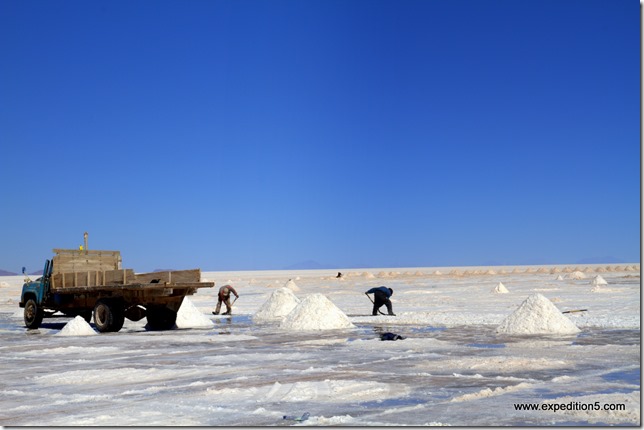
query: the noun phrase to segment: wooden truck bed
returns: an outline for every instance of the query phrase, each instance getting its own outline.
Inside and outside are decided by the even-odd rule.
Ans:
[[[50,287],[52,293],[88,293],[99,290],[106,291],[141,291],[159,289],[194,289],[214,286],[214,282],[200,282],[201,275],[199,269],[157,272],[137,274],[131,269],[121,269],[117,270],[93,270],[56,273],[52,275]]]

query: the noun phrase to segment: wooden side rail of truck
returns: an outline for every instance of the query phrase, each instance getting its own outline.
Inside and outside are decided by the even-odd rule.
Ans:
[[[54,256],[52,260],[46,260],[42,278],[24,283],[19,306],[24,308],[24,319],[26,327],[32,329],[39,327],[44,317],[52,316],[57,312],[70,316],[82,315],[89,323],[93,315],[95,327],[101,332],[117,332],[123,327],[125,317],[136,322],[146,316],[148,328],[154,330],[164,330],[172,328],[175,324],[177,312],[185,296],[194,294],[200,288],[214,287],[214,282],[201,282],[201,273],[199,269],[136,274],[132,269],[122,269],[120,251],[54,249]]]

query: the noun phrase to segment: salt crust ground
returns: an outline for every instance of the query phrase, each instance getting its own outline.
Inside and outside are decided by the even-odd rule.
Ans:
[[[343,280],[334,279],[335,271],[203,273],[218,284],[231,283],[241,294],[232,319],[210,316],[217,291],[202,291],[187,301],[182,327],[170,332],[145,332],[143,322],[127,322],[121,333],[86,336],[63,336],[65,329],[88,327],[71,318],[49,323],[36,332],[21,328],[22,312],[17,307],[22,277],[0,277],[0,395],[3,404],[0,425],[56,425],[63,426],[162,425],[283,425],[282,416],[308,410],[312,415],[305,425],[330,426],[431,425],[492,425],[639,424],[639,340],[628,341],[630,331],[640,332],[639,273],[607,266],[556,268],[439,268],[343,270]],[[324,331],[317,335],[254,324],[251,318],[277,287],[284,286],[288,279],[296,279],[301,299],[321,292],[358,328]],[[568,316],[583,332],[573,335],[532,335],[515,337],[494,333],[496,327],[534,293],[542,294],[559,310],[588,309]],[[626,403],[627,411],[586,411],[517,413],[511,408],[514,402],[570,402]],[[378,285],[392,286],[394,309],[400,317],[372,317],[363,291]],[[376,334],[378,330],[394,330],[410,336],[406,341],[380,342]],[[600,272],[609,284],[594,292],[589,279]],[[557,280],[557,275],[574,273],[583,270],[586,278]],[[497,295],[492,290],[502,281],[510,293]]]

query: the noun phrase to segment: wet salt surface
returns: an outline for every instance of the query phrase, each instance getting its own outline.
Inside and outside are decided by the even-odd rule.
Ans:
[[[15,324],[5,315],[0,315],[0,394],[3,406],[2,425],[286,425],[278,419],[283,415],[311,412],[310,425],[326,425],[319,417],[352,417],[346,424],[356,425],[448,423],[454,425],[550,425],[585,424],[550,414],[545,420],[534,413],[513,411],[514,402],[538,402],[566,395],[628,393],[639,389],[639,366],[623,354],[616,358],[610,347],[632,347],[631,356],[639,349],[639,330],[586,330],[576,336],[500,337],[491,326],[463,326],[434,330],[413,330],[407,326],[372,326],[361,324],[355,329],[297,333],[279,331],[276,326],[255,326],[248,314],[214,319],[214,329],[184,329],[167,332],[150,332],[131,324],[124,332],[83,338],[59,338],[54,342],[49,332],[63,328],[63,321],[35,331],[9,329]],[[449,400],[470,393],[511,387],[525,381],[529,387],[502,396],[474,399],[469,406]],[[379,341],[380,332],[392,331],[410,338],[393,342]],[[496,359],[502,363],[518,359],[506,367],[486,366],[484,362]],[[591,360],[585,359],[585,350],[600,347]],[[571,377],[571,384],[551,383],[558,377]],[[563,352],[565,363],[549,364]],[[538,342],[548,343],[545,355]],[[496,415],[484,412],[496,407]],[[530,370],[531,361],[540,364]]]
[[[197,309],[213,322],[212,328],[185,328],[162,332],[147,332],[144,321],[126,322],[122,332],[86,337],[54,337],[71,318],[47,319],[39,330],[26,330],[16,314],[17,302],[0,307],[0,425],[195,426],[280,426],[296,424],[282,419],[284,415],[312,414],[302,425],[333,426],[423,425],[440,424],[463,426],[513,425],[639,425],[640,330],[628,325],[636,318],[639,307],[639,285],[633,285],[632,292],[608,277],[617,294],[580,293],[582,284],[550,294],[560,309],[591,308],[591,313],[570,318],[575,321],[610,322],[606,327],[586,323],[576,335],[503,335],[495,332],[496,324],[476,322],[500,321],[514,310],[535,288],[543,288],[544,281],[518,276],[507,281],[511,294],[492,294],[488,285],[480,286],[470,280],[453,280],[439,293],[434,280],[425,290],[421,280],[397,281],[394,308],[399,313],[434,311],[425,323],[397,323],[395,318],[364,316],[371,310],[360,281],[352,291],[345,280],[341,288],[329,288],[329,298],[347,314],[357,328],[319,331],[291,331],[279,329],[279,323],[256,324],[251,317],[274,290],[260,286],[238,287],[241,296],[231,316],[211,316],[214,294],[191,297]],[[514,410],[514,403],[566,402],[570,398],[626,403],[636,412],[617,414],[600,413],[590,414]],[[459,302],[460,292],[451,293],[461,282],[464,289],[488,294],[477,299],[474,311]],[[326,289],[326,281],[297,280],[305,294]],[[381,333],[400,333],[406,340],[380,341]],[[421,309],[418,298],[431,295],[432,300]],[[619,322],[610,318],[614,315],[624,316]],[[454,322],[440,325],[437,320]]]

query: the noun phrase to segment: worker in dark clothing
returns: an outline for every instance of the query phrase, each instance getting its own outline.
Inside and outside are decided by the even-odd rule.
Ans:
[[[382,305],[386,305],[388,311],[388,315],[395,316],[392,309],[392,304],[389,298],[393,294],[393,290],[384,286],[373,288],[364,293],[367,295],[370,294],[374,294],[374,303],[373,308],[372,315],[377,315],[379,309]]]
[[[237,299],[239,296],[235,289],[229,285],[225,285],[219,289],[218,296],[218,302],[215,310],[212,314],[217,315],[220,313],[222,302],[226,305],[227,311],[222,315],[231,315],[232,310],[232,306],[230,302],[230,297],[231,293],[235,295]]]

